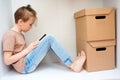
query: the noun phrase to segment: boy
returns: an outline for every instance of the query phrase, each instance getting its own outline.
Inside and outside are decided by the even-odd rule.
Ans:
[[[72,70],[76,72],[80,72],[85,61],[86,57],[84,52],[82,50],[81,55],[82,56],[78,56],[75,60],[76,61],[72,61],[71,57],[70,57],[66,51],[54,37],[50,35],[47,35],[41,40],[40,41],[38,40],[32,43],[28,46],[26,48],[26,44],[24,36],[22,33],[22,32],[26,32],[30,30],[37,17],[36,16],[36,11],[33,9],[32,9],[30,5],[26,5],[28,6],[23,6],[18,9],[15,13],[14,15],[15,21],[15,25],[8,31],[6,33],[3,38],[3,47],[4,57],[4,61],[6,65],[12,65],[17,72],[26,74],[34,71],[46,55],[51,48],[55,53],[66,66]]]

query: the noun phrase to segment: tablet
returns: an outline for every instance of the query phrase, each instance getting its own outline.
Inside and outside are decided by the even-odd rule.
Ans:
[[[46,35],[45,33],[39,40],[39,41],[43,39]]]

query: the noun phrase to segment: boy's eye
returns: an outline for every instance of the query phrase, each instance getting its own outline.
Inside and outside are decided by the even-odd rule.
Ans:
[[[32,24],[29,25],[32,26]]]

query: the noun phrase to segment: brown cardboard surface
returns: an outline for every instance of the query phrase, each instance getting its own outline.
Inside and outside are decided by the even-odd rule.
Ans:
[[[85,69],[88,71],[93,71],[106,70],[115,68],[115,43],[116,45],[115,36],[115,9],[113,8],[97,8],[95,9],[84,9],[76,13],[75,14],[76,32],[76,39],[77,53],[83,50],[86,52],[87,59],[85,65]],[[96,17],[101,17],[102,15],[103,19],[96,19]],[[104,17],[105,15],[105,19]]]
[[[89,41],[103,40],[110,39],[115,39],[115,10],[112,8],[102,8],[104,9],[100,8],[101,9],[97,8],[99,9],[87,9],[89,10],[85,9],[80,11],[76,13],[75,14],[76,25],[78,28],[76,29],[81,29],[85,31],[86,35],[86,40]],[[95,18],[97,17],[98,19]]]
[[[90,46],[94,48],[101,47],[106,47],[113,46],[117,43],[116,42],[115,40],[104,40],[102,41],[89,41],[87,42]]]
[[[84,16],[89,16],[92,15],[90,16],[94,15],[92,16],[97,15],[107,15],[111,13],[114,9],[115,8],[93,8],[91,9],[84,9],[79,11],[75,13],[75,18],[78,18]]]
[[[109,43],[108,45],[106,44],[110,41],[106,41],[104,42],[98,43],[101,44],[100,46],[94,43],[93,45],[92,43],[92,47],[89,43],[86,43],[86,52],[85,50],[87,57],[87,59],[85,65],[85,69],[88,71],[93,71],[106,70],[115,68],[115,46],[113,41],[113,45],[111,42],[112,45],[110,47]],[[103,45],[104,43],[105,45],[106,46]],[[96,45],[98,46],[93,46]]]
[[[104,40],[106,41],[98,41],[94,42],[96,41],[90,42],[86,42],[78,41],[82,43],[81,44],[77,44],[77,52],[81,52],[79,51],[84,50],[86,54],[87,59],[84,66],[85,69],[90,72],[94,71],[98,71],[105,70],[114,69],[115,67],[115,40],[106,40],[108,41]]]

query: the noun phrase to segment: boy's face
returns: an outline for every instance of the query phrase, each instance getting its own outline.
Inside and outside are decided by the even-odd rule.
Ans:
[[[22,19],[21,24],[20,26],[22,27],[20,27],[22,32],[26,32],[30,30],[31,29],[33,24],[34,24],[35,20],[34,16],[33,18],[32,16],[28,21],[24,22]]]

